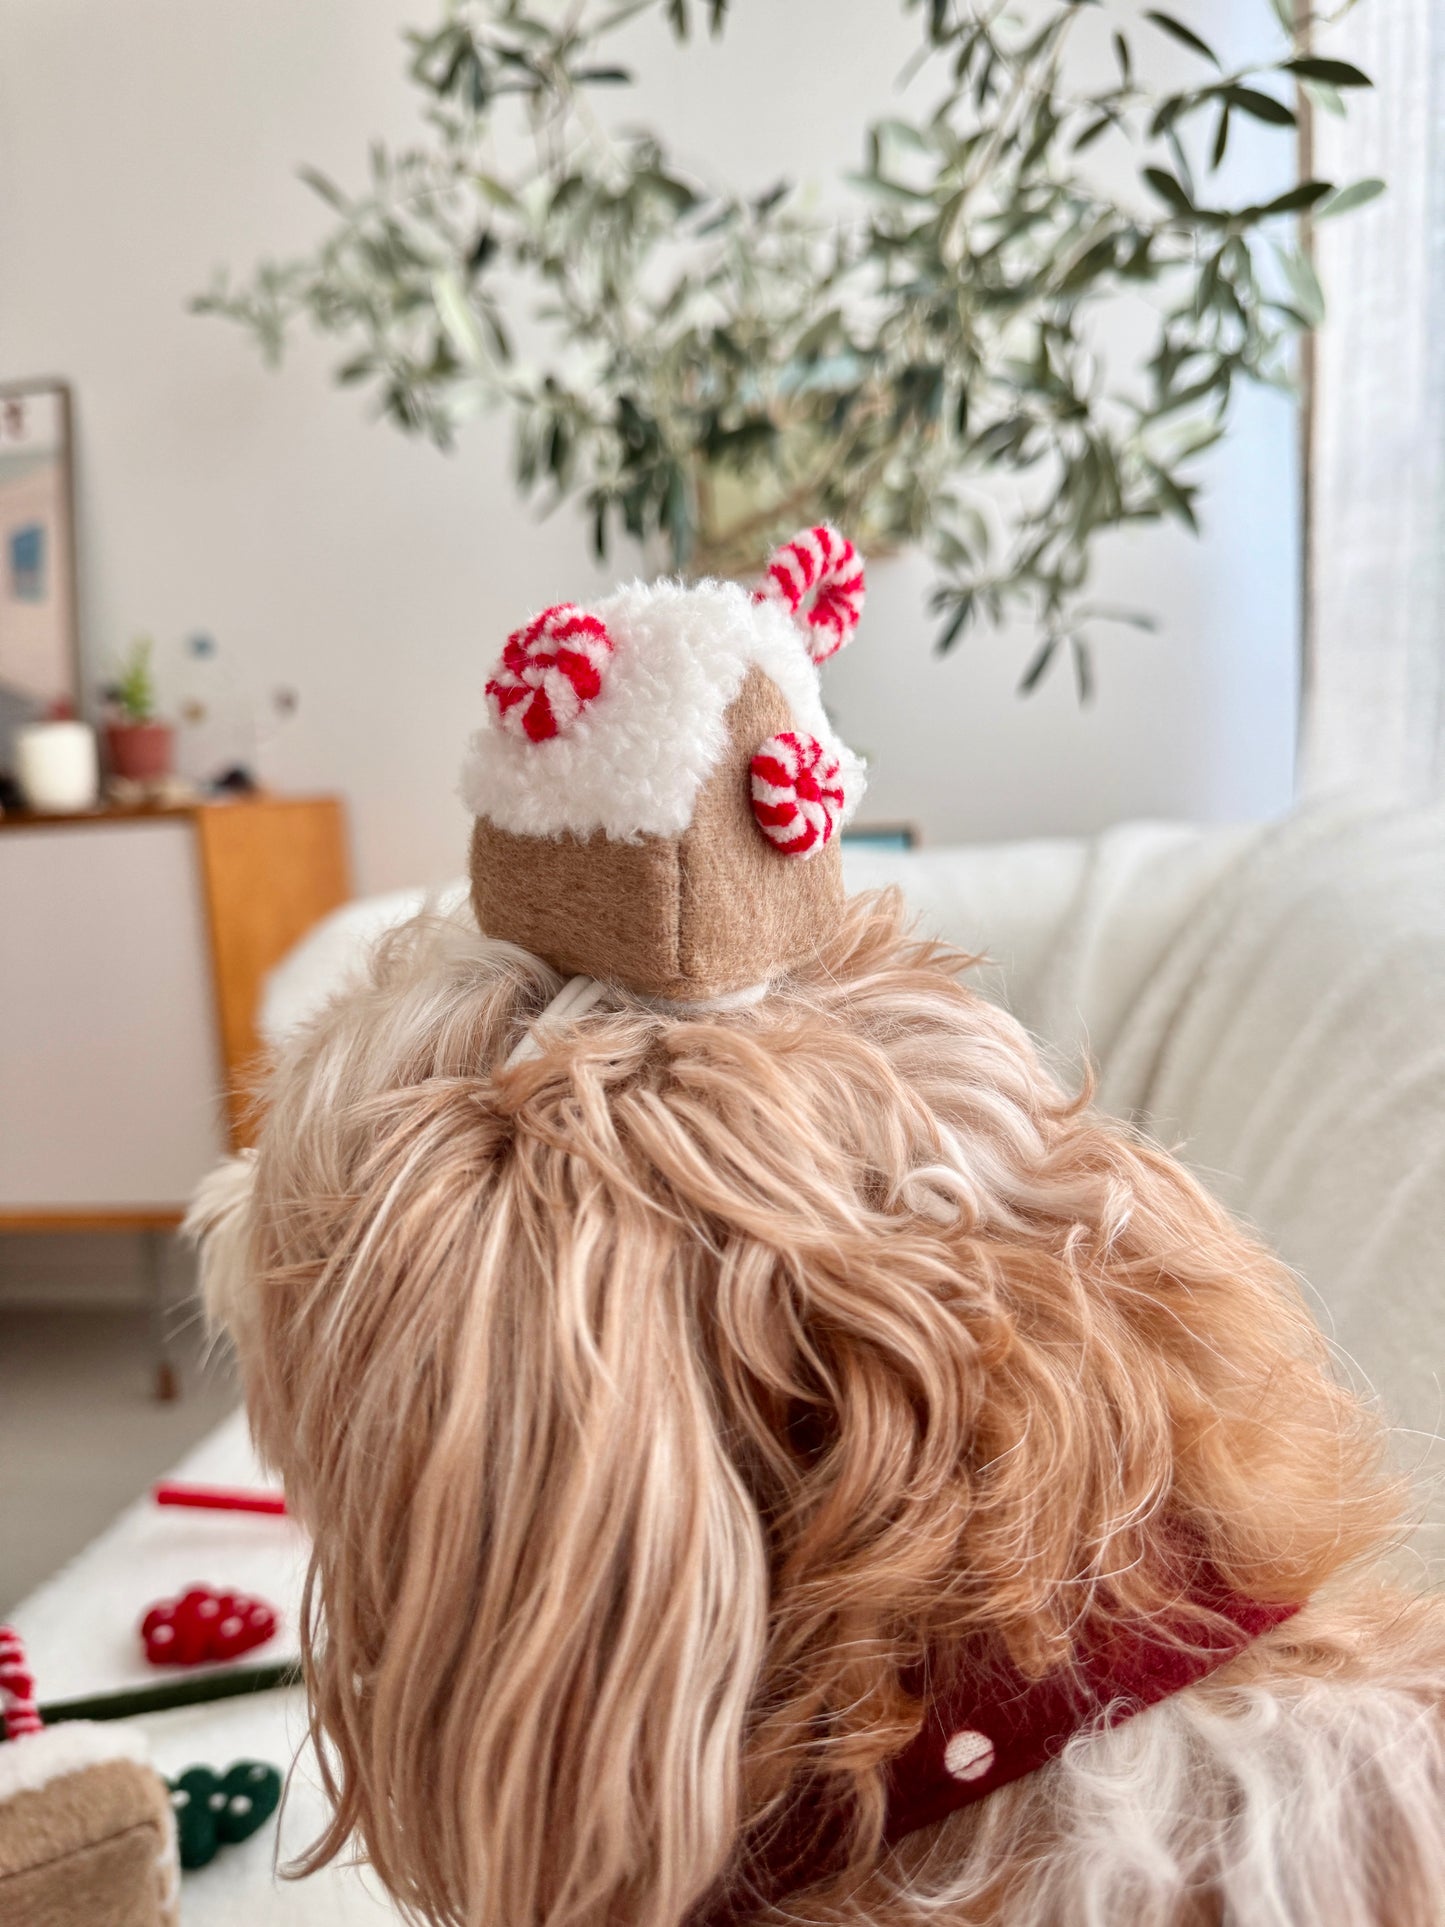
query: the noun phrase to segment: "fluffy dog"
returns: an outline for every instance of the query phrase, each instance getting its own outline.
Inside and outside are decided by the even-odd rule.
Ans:
[[[1376,1575],[1403,1516],[1375,1422],[1335,1383],[1293,1281],[1168,1158],[1061,1092],[1018,1027],[964,985],[965,958],[908,938],[896,900],[845,901],[837,833],[863,794],[864,766],[834,734],[817,673],[859,623],[865,572],[850,541],[822,525],[783,545],[753,594],[733,583],[628,585],[590,610],[557,603],[508,638],[462,778],[473,826],[470,909],[412,923],[281,1057],[256,1160],[219,1175],[198,1207],[212,1307],[236,1334],[254,1432],[315,1542],[302,1634],[314,1737],[335,1813],[307,1866],[356,1843],[400,1902],[439,1927],[715,1927],[770,1920],[852,1927],[1420,1927],[1445,1919],[1445,1626],[1436,1610],[1386,1590]]]
[[[516,1054],[563,979],[529,950],[479,936],[470,913],[415,920],[286,1052],[270,1086],[258,1156],[217,1176],[197,1207],[211,1308],[235,1333],[256,1440],[314,1537],[303,1639],[312,1724],[335,1815],[306,1867],[356,1844],[395,1897],[425,1920],[465,1927],[668,1927],[725,1920],[901,1927],[1426,1927],[1445,1918],[1445,1622],[1379,1577],[1404,1515],[1375,1420],[1336,1382],[1293,1280],[1167,1156],[1059,1089],[1018,1027],[964,984],[965,958],[911,938],[891,898],[852,901],[815,952],[749,1004],[688,1012],[616,989],[575,1022],[533,1032],[540,1054]],[[1006,1681],[1020,1708],[1038,1683],[1068,1686],[1143,1630],[1170,1689],[1130,1719],[1104,1679],[1046,1762],[942,1819],[896,1836],[897,1773],[959,1666]],[[1223,1664],[1198,1660],[1220,1625],[1236,1637]],[[1252,1601],[1251,1638],[1221,1601]]]

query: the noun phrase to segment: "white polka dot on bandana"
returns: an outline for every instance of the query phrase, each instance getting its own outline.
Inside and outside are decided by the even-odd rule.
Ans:
[[[960,1781],[970,1782],[985,1776],[993,1765],[995,1749],[991,1740],[983,1733],[970,1729],[963,1729],[953,1734],[944,1752],[944,1765],[950,1776]]]

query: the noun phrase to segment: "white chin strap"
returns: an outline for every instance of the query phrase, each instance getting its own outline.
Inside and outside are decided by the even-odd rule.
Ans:
[[[589,976],[579,975],[569,979],[546,1007],[533,1021],[506,1060],[503,1069],[509,1070],[541,1056],[544,1048],[541,1032],[582,1017],[608,995],[610,986]],[[650,997],[636,999],[643,1006],[665,1015],[687,1016],[745,1008],[759,1001],[770,987],[767,981],[710,999],[682,1002]]]
[[[532,1023],[507,1058],[503,1069],[509,1070],[542,1055],[543,1045],[539,1035],[546,1027],[583,1016],[601,1000],[607,990],[604,984],[588,976],[580,975],[571,978]]]

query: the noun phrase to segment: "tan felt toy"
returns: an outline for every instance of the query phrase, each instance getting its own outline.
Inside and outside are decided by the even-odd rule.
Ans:
[[[17,1634],[0,1627],[0,1704],[5,1714],[7,1739],[0,1747],[0,1927],[176,1927],[179,1870],[170,1794],[160,1775],[146,1761],[143,1741],[122,1726],[78,1721],[42,1728],[35,1705],[34,1686]]]

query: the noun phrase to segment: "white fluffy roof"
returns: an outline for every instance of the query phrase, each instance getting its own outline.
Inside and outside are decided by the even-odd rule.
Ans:
[[[120,1759],[149,1764],[149,1750],[143,1733],[123,1722],[68,1721],[0,1744],[0,1801],[6,1801],[25,1791],[37,1791],[56,1779],[92,1766]]]
[[[614,646],[600,693],[564,733],[538,744],[489,724],[472,737],[459,786],[467,809],[511,833],[534,836],[602,832],[614,840],[679,835],[690,825],[698,796],[726,747],[725,715],[752,665],[757,664],[785,696],[795,728],[819,739],[840,761],[847,820],[865,790],[862,762],[834,735],[823,710],[817,673],[800,630],[776,603],[758,604],[741,585],[710,580],[693,586],[666,578],[653,584],[633,583],[586,607],[606,624]]]

